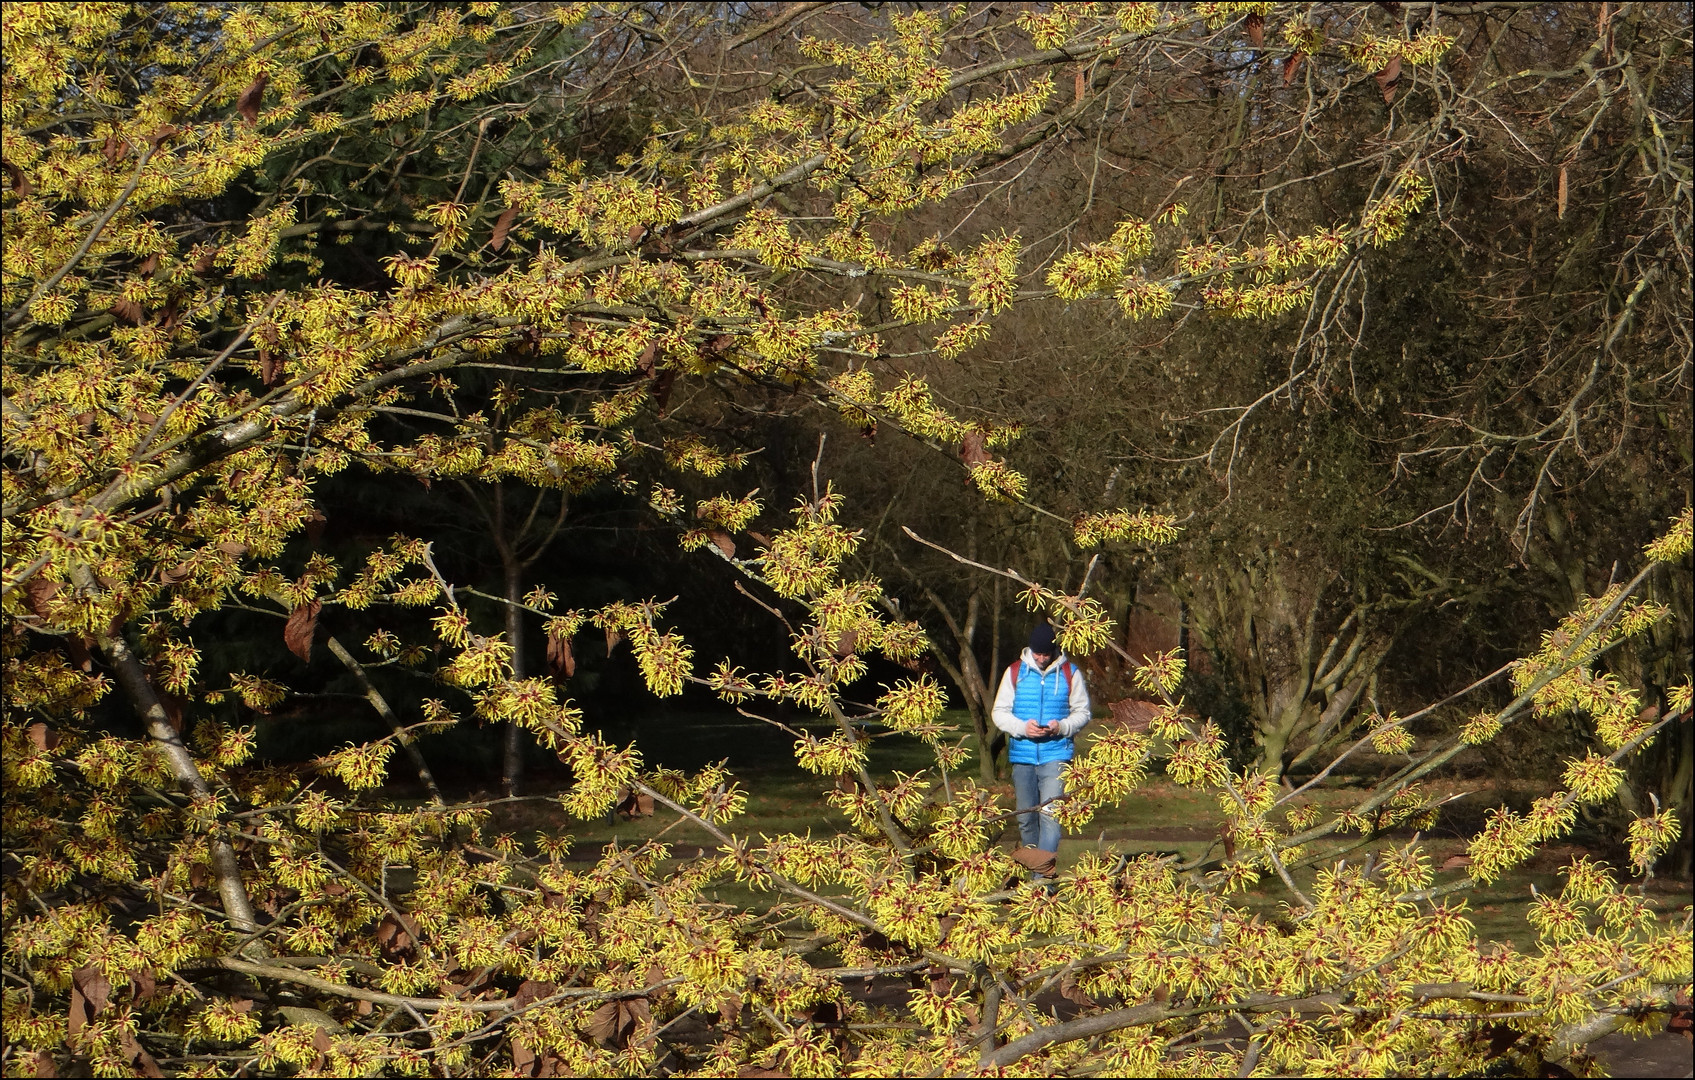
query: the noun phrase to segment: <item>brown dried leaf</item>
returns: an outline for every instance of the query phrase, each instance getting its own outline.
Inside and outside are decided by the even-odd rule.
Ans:
[[[68,1033],[74,1035],[105,1008],[109,1001],[111,989],[110,983],[97,967],[89,965],[75,971],[72,976],[71,1000],[67,1028]]]
[[[260,72],[238,98],[236,104],[237,111],[251,127],[257,123],[259,110],[265,88],[268,82],[268,73]]]
[[[1565,215],[1568,203],[1568,169],[1567,165],[1562,165],[1559,170],[1557,194],[1557,219],[1562,220]]]
[[[1391,104],[1398,84],[1400,73],[1400,57],[1391,57],[1384,68],[1373,74],[1380,88],[1385,102]]]
[[[1444,872],[1465,867],[1472,864],[1472,860],[1468,855],[1460,854],[1449,856],[1441,865],[1439,871]]]
[[[1086,1008],[1093,1008],[1097,1003],[1079,986],[1073,973],[1067,972],[1061,975],[1059,990],[1062,997]]]
[[[140,265],[137,269],[137,273],[141,275],[146,276],[153,274],[158,268],[160,264],[160,255],[156,252],[147,257]]]
[[[173,125],[163,124],[155,130],[151,138],[152,147],[156,150],[179,133],[181,129]]]
[[[1229,826],[1220,826],[1219,835],[1223,845],[1226,859],[1234,859],[1236,855],[1236,844],[1233,831]]]
[[[390,912],[381,922],[375,932],[376,941],[383,958],[391,962],[403,957],[409,957],[415,954],[418,928],[409,920],[398,919]]]
[[[192,576],[193,568],[187,561],[168,568],[160,568],[160,579],[167,585],[178,584]]]
[[[314,547],[320,546],[327,518],[321,511],[315,509],[304,523],[304,529],[308,542]]]
[[[510,1043],[514,1069],[519,1076],[536,1076],[534,1067],[536,1056],[529,1046],[520,1039],[514,1038]]]
[[[628,1043],[630,1037],[639,1023],[650,1018],[651,1014],[646,998],[637,997],[609,1002],[597,1009],[591,1018],[590,1033],[593,1038],[604,1043],[611,1043],[621,1048]]]
[[[1012,856],[1015,862],[1032,872],[1045,875],[1053,873],[1056,863],[1056,853],[1038,848],[1020,846],[1013,851]]]
[[[925,970],[925,974],[929,987],[934,994],[945,995],[951,991],[953,980],[947,969],[940,966],[933,966]]]
[[[734,539],[725,531],[721,529],[711,531],[710,540],[725,557],[733,559],[736,553]]]
[[[650,340],[638,358],[637,363],[638,369],[650,378],[654,376],[656,368],[657,340]]]
[[[126,154],[129,148],[128,143],[115,133],[108,135],[103,146],[102,153],[108,165],[115,164],[118,159]]]
[[[857,651],[859,636],[857,630],[850,628],[839,633],[833,647],[833,659],[841,660],[853,654]]]
[[[1074,101],[1081,101],[1085,95],[1087,88],[1087,80],[1086,75],[1083,69],[1079,68],[1075,73],[1074,84]]]
[[[628,819],[652,816],[655,810],[655,804],[651,795],[632,789],[625,789],[616,811],[619,816]]]
[[[60,740],[57,734],[43,722],[36,722],[26,727],[26,733],[30,741],[42,752],[50,751],[59,745]]]
[[[1255,12],[1247,15],[1245,27],[1248,39],[1255,49],[1259,49],[1264,47],[1264,16]]]
[[[569,678],[574,676],[576,664],[570,638],[565,636],[549,635],[547,639],[546,654],[546,664],[551,674],[556,678]]]
[[[203,246],[200,250],[191,267],[195,274],[204,275],[213,269],[217,253],[217,248],[212,246]]]
[[[314,600],[298,606],[291,612],[284,630],[284,641],[288,649],[304,661],[309,661],[318,615],[322,606],[319,601]]]
[[[93,659],[87,647],[93,640],[86,638],[68,637],[62,642],[66,652],[70,657],[74,666],[86,673],[93,672]]]
[[[609,626],[605,628],[606,651],[609,657],[618,644],[623,640],[623,635],[619,629]]]
[[[669,398],[677,373],[674,369],[667,369],[658,373],[652,385],[652,395],[655,401],[658,414],[661,419],[665,416]]]
[[[97,966],[90,965],[79,969],[72,974],[73,988],[81,992],[94,1014],[101,1013],[109,1002],[111,986],[109,981]]]
[[[557,984],[550,982],[541,982],[533,980],[525,980],[520,985],[513,999],[513,1008],[521,1008],[537,1000],[549,997],[558,991]]]
[[[144,316],[144,311],[138,302],[125,298],[120,298],[111,305],[109,310],[115,317],[139,326]]]
[[[719,1014],[721,1023],[727,1026],[735,1024],[739,1018],[742,1008],[742,998],[738,995],[730,995],[721,1000],[719,1004]]]
[[[57,1070],[55,1059],[49,1051],[41,1050],[35,1054],[33,1063],[34,1075],[39,1078],[56,1078],[60,1075]]]
[[[227,541],[216,545],[216,549],[227,554],[237,557],[245,554],[248,549],[246,545],[239,542]]]
[[[1302,52],[1296,52],[1287,57],[1283,64],[1283,84],[1286,88],[1291,85],[1305,56]]]
[[[355,1003],[355,1013],[360,1016],[369,1016],[374,1010],[374,1006],[369,1000],[361,999]]]
[[[633,245],[639,242],[646,233],[646,227],[636,224],[631,226],[628,232],[628,242]]]
[[[120,1034],[120,1045],[128,1056],[130,1062],[140,1068],[142,1075],[155,1078],[161,1078],[165,1075],[157,1063],[126,1027]]]
[[[24,172],[17,166],[11,162],[0,159],[0,166],[6,174],[11,184],[13,190],[20,198],[28,196],[33,190],[33,186]]]
[[[155,969],[149,968],[134,972],[130,976],[135,988],[135,1000],[143,1002],[152,1000],[157,995],[158,987]]]
[[[517,206],[508,206],[499,216],[496,220],[489,242],[490,249],[497,252],[503,248],[507,240],[508,234],[516,218],[518,211]]]
[[[49,600],[61,590],[61,583],[49,581],[37,577],[29,580],[24,586],[24,598],[26,607],[34,614],[41,617],[46,617],[46,606]]]
[[[976,430],[971,430],[966,432],[963,438],[960,453],[961,460],[969,467],[989,461],[993,458],[986,449],[986,440],[983,432]]]
[[[269,387],[277,383],[281,369],[281,363],[269,349],[261,348],[259,352],[260,377],[263,386]]]

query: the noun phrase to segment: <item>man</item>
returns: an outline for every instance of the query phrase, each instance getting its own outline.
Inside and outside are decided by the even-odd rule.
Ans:
[[[1045,623],[1036,626],[1020,659],[1003,673],[992,712],[994,724],[1009,736],[1013,780],[1022,842],[1025,848],[1040,849],[1021,861],[1034,868],[1040,852],[1057,854],[1060,836],[1059,824],[1048,812],[1032,810],[1064,794],[1059,770],[1075,756],[1074,737],[1090,720],[1090,703],[1082,675],[1057,646],[1052,626]]]

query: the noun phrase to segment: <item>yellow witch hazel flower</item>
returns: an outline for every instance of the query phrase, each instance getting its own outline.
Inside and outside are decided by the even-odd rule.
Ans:
[[[749,445],[815,401],[868,436],[897,427],[988,499],[997,536],[1049,550],[1174,544],[1177,522],[1154,509],[1051,514],[1045,480],[996,459],[1020,430],[983,412],[991,335],[1017,303],[1114,304],[1127,319],[1313,317],[1317,343],[1380,247],[1405,236],[1454,173],[1449,152],[1384,127],[1381,198],[1317,220],[1298,193],[1323,173],[1265,150],[1277,125],[1244,128],[1274,199],[1255,210],[1231,176],[1194,211],[1128,172],[1103,178],[1063,246],[986,224],[1004,181],[1046,183],[1063,141],[1126,110],[1214,107],[1168,90],[1231,55],[1258,65],[1266,106],[1303,102],[1317,161],[1355,137],[1361,74],[1441,62],[1453,27],[1432,23],[1409,41],[1367,32],[1382,16],[1261,4],[1073,4],[826,13],[580,5],[473,4],[12,4],[0,16],[5,425],[0,676],[5,819],[3,1015],[7,1072],[220,1075],[241,1060],[266,1073],[842,1075],[1484,1072],[1499,1065],[1473,1030],[1506,1013],[1533,1048],[1597,1015],[1645,1026],[1689,971],[1689,936],[1589,859],[1530,907],[1538,952],[1486,948],[1433,858],[1392,830],[1429,827],[1437,805],[1402,777],[1367,795],[1318,784],[1297,794],[1240,756],[1249,745],[1175,699],[1189,675],[1175,651],[1133,663],[1101,592],[1022,585],[1099,695],[1129,672],[1149,728],[1099,723],[1077,747],[1047,812],[1074,833],[1144,784],[1155,753],[1217,844],[1182,853],[1124,854],[1092,834],[1037,883],[1014,857],[1015,795],[996,784],[980,694],[972,733],[949,726],[948,693],[991,648],[982,617],[935,641],[950,590],[988,582],[913,563],[920,587],[897,597],[874,578],[899,528],[860,532],[835,487],[808,488],[780,444]],[[1498,880],[1618,790],[1649,730],[1690,709],[1688,682],[1652,717],[1640,689],[1596,659],[1675,613],[1618,590],[1584,601],[1512,674],[1539,717],[1566,710],[1594,724],[1598,747],[1562,763],[1564,788],[1489,817],[1469,848],[1474,881]],[[785,668],[695,667],[695,643],[662,623],[666,604],[571,595],[624,587],[584,566],[564,530],[602,528],[614,504],[731,558],[689,561],[744,587],[707,626],[765,617],[792,652]],[[680,750],[646,724],[638,747],[594,731],[651,696],[676,700],[694,685],[747,712],[814,777],[825,836],[750,834],[741,819],[770,799],[715,763],[690,774],[648,762]],[[495,592],[466,549],[368,537],[337,507],[366,484],[471,516],[506,565],[548,551],[527,579]],[[433,779],[450,730],[555,754],[565,774],[549,810],[529,795],[467,798]],[[1555,64],[1454,99],[1446,75],[1408,71],[1392,120],[1442,97],[1475,140],[1504,138],[1475,116],[1487,100],[1534,140],[1537,101],[1569,97]],[[1676,36],[1640,4],[1598,41],[1615,82]],[[346,729],[310,766],[277,759],[273,735],[319,709]],[[1683,840],[1680,812],[1656,805],[1624,837],[1640,873]],[[757,463],[763,479],[809,491],[786,524],[760,526],[771,497],[716,478]],[[1433,755],[1488,741],[1520,714],[1505,707],[1428,738]],[[891,1016],[847,992],[870,972],[920,984]],[[1346,1016],[1251,1012],[1311,994],[1347,1001]],[[1675,564],[1691,551],[1688,511],[1645,554]],[[245,979],[292,996],[282,1015],[230,992]],[[1392,715],[1367,736],[1380,751],[1416,750]],[[1024,1005],[1053,990],[1093,1035]],[[1647,109],[1645,145],[1678,138],[1678,116]],[[1253,1021],[1249,1043],[1210,1037],[1233,1011]],[[1086,1026],[1128,1004],[1143,1022],[1104,1033]],[[577,709],[562,688],[599,680],[593,709]]]

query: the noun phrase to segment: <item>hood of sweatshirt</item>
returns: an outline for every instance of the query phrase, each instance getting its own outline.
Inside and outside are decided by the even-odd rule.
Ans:
[[[1063,651],[1057,652],[1047,668],[1039,668],[1030,649],[1027,647],[1022,650],[1021,661],[1045,674],[1049,673],[1065,662],[1068,658]]]

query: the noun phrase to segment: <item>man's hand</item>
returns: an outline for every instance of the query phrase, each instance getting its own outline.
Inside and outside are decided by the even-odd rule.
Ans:
[[[1025,730],[1027,738],[1042,738],[1057,731],[1058,724],[1045,726],[1033,721],[1026,721]]]

